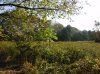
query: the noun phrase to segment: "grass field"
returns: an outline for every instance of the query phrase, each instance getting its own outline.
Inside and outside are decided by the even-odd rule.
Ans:
[[[98,43],[85,41],[81,42],[82,41],[72,42],[49,42],[51,43],[45,42],[22,42],[18,43],[5,41],[1,41],[0,44],[0,69],[3,70],[13,69],[14,70],[22,70],[24,74],[100,74],[100,44]]]

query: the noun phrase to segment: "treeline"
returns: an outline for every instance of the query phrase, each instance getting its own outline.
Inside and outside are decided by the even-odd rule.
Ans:
[[[56,33],[58,40],[59,41],[92,41],[96,39],[96,33],[97,32],[93,31],[88,30],[90,31],[85,30],[81,31],[78,29],[69,25],[68,24],[65,28],[62,24],[59,23],[57,23],[53,25],[50,26],[54,29],[55,34]]]

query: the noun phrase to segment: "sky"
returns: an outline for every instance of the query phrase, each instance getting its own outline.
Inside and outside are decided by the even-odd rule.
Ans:
[[[95,22],[94,21],[96,20],[100,22],[100,0],[88,0],[86,1],[90,4],[88,5],[84,4],[86,5],[83,4],[83,8],[84,7],[81,11],[80,9],[81,13],[78,15],[73,16],[70,18],[74,21],[72,22],[68,21],[70,20],[62,19],[55,19],[56,21],[64,25],[65,26],[67,26],[69,24],[74,27],[78,28],[80,30],[93,30],[93,29]]]

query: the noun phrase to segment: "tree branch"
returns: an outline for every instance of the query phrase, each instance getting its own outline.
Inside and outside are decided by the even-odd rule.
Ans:
[[[34,8],[22,6],[18,4],[13,4],[10,3],[6,4],[0,4],[0,6],[12,6],[20,8],[28,9],[33,10],[59,10],[61,9],[49,8],[42,7],[40,8]]]

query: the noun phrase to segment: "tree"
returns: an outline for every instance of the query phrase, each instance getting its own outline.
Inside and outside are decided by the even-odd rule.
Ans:
[[[90,31],[89,29],[88,33],[89,37],[89,41],[94,41],[96,38],[96,32],[94,31]]]
[[[60,37],[57,39],[64,41],[70,41],[72,36],[72,30],[70,25],[66,25],[68,26],[62,29]]]
[[[96,21],[95,22],[95,26],[94,30],[96,31],[96,37],[95,41],[98,42],[100,42],[100,22]]]
[[[50,26],[54,29],[54,32],[58,34],[64,27],[62,24],[58,23],[54,23],[54,24]]]
[[[54,33],[52,29],[50,28],[49,27],[50,22],[49,24],[48,21],[38,18],[40,17],[32,16],[28,16],[28,13],[24,12],[26,11],[22,9],[18,9],[16,10],[15,10],[9,13],[4,13],[2,14],[9,15],[11,16],[0,16],[1,30],[3,29],[4,30],[4,34],[8,37],[5,37],[9,40],[22,41],[37,40],[41,40],[54,39],[56,38]],[[21,14],[18,13],[22,12],[21,13]]]
[[[2,0],[0,1],[0,8],[1,10],[0,10],[0,16],[5,17],[7,16],[7,19],[6,20],[9,20],[9,22],[8,22],[9,24],[15,24],[16,25],[17,21],[18,23],[20,22],[23,28],[23,30],[20,30],[20,32],[16,32],[19,31],[18,26],[20,26],[18,25],[18,26],[16,26],[17,27],[17,30],[15,31],[16,33],[14,34],[14,30],[15,30],[14,28],[15,26],[11,26],[9,25],[9,28],[8,28],[10,30],[9,32],[9,36],[11,36],[14,35],[14,39],[15,37],[19,37],[20,36],[21,39],[23,39],[23,36],[25,37],[27,37],[27,35],[25,36],[23,34],[28,34],[29,38],[32,38],[31,36],[29,36],[30,33],[32,34],[32,31],[33,29],[31,28],[32,26],[30,26],[30,32],[26,33],[25,30],[28,30],[29,31],[29,29],[27,29],[29,26],[27,26],[27,24],[25,22],[29,23],[29,21],[26,18],[31,16],[36,16],[36,17],[39,17],[40,19],[42,19],[43,22],[42,23],[47,21],[47,17],[51,16],[62,17],[62,16],[66,16],[66,13],[68,16],[69,14],[75,14],[80,7],[80,6],[77,6],[78,1],[77,0]],[[21,9],[21,10],[23,9],[24,10],[24,13],[27,13],[27,15],[24,16],[23,11],[19,11],[17,15],[21,15],[22,14],[22,16],[21,16],[22,18],[19,18],[19,17],[16,18],[15,16],[16,16],[15,12],[14,15],[12,16],[12,14],[9,14],[9,13],[12,13],[13,10],[18,10]],[[40,26],[41,23],[38,18],[38,23],[39,24],[38,27],[42,27]],[[22,24],[21,21],[25,21]],[[7,12],[7,14],[4,13],[4,12]],[[4,13],[4,14],[1,14],[1,13]],[[45,24],[42,24],[42,25],[45,25]],[[16,38],[16,39],[19,39],[19,38]],[[8,18],[9,16],[10,18]],[[13,31],[11,31],[13,29]],[[6,32],[8,33],[7,31]],[[8,37],[11,38],[11,37]],[[14,27],[12,28],[12,27]],[[5,30],[4,31],[5,32]],[[13,32],[13,34],[12,33]],[[16,35],[18,35],[16,36]],[[34,35],[34,36],[36,36]],[[10,19],[11,18],[11,19]],[[16,20],[17,19],[17,20]],[[20,20],[21,19],[21,20]],[[16,20],[16,21],[15,20]],[[14,22],[13,22],[14,21]],[[13,22],[13,23],[12,22]],[[3,25],[4,26],[4,25]],[[5,29],[5,28],[4,28]],[[24,31],[24,32],[23,32]],[[22,33],[23,32],[23,33]]]
[[[82,32],[82,36],[83,40],[84,40],[88,41],[89,39],[88,31],[84,30]]]
[[[58,23],[51,23],[50,27],[52,28],[57,37],[57,39],[58,41],[61,36],[62,35],[61,32],[64,27],[62,24]]]
[[[1,10],[0,11],[4,10],[2,11],[7,11],[7,12],[12,9],[13,10],[17,8],[21,8],[27,10],[25,11],[30,12],[27,14],[31,15],[30,14],[39,16],[43,17],[52,16],[50,15],[55,15],[59,17],[63,15],[65,16],[67,14],[75,14],[73,13],[77,12],[78,9],[82,7],[81,6],[77,6],[78,1],[76,0],[1,0],[0,3],[0,8]],[[59,15],[56,15],[57,14]]]
[[[96,21],[95,22],[95,26],[94,30],[96,31],[100,31],[100,22]]]
[[[33,26],[31,20],[33,20],[33,17],[30,17],[30,20],[26,12],[22,9],[19,10],[18,8],[17,10],[15,10],[9,13],[7,12],[8,13],[3,13],[3,15],[10,15],[8,16],[0,16],[1,24],[3,31],[4,29],[4,34],[6,34],[9,41],[10,40],[16,40],[17,41],[22,40],[26,40],[28,36],[28,39],[33,38],[31,36],[34,31],[34,28],[32,28]],[[35,17],[34,19],[36,19]]]
[[[76,28],[69,25],[66,27],[64,27],[60,24],[56,24],[52,26],[54,28],[54,32],[57,33],[58,41],[91,41],[92,40],[93,41],[94,40],[96,35],[95,36],[95,31],[87,31],[85,30],[81,31]]]

